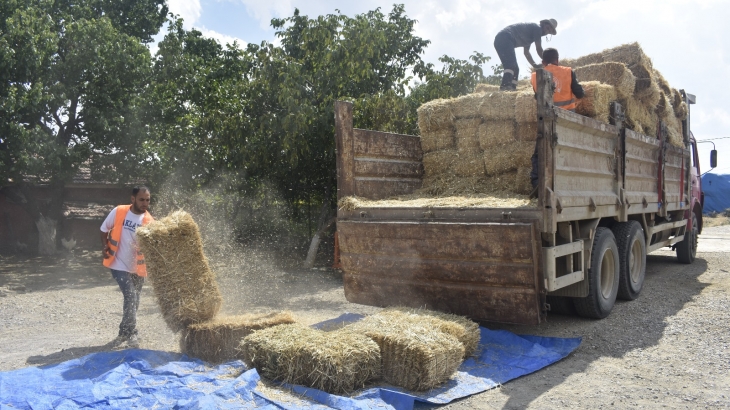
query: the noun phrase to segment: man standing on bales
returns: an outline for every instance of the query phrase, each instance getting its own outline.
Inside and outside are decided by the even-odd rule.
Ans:
[[[577,99],[583,98],[585,93],[582,87],[578,82],[575,74],[571,68],[559,65],[559,54],[557,50],[553,48],[549,48],[544,50],[542,59],[543,69],[551,73],[553,78],[553,82],[555,86],[553,94],[553,101],[555,106],[570,111],[575,112],[577,105]],[[538,182],[538,148],[536,143],[534,152],[532,156],[532,169],[530,175],[534,195]],[[536,85],[536,77],[537,73],[533,72],[531,76],[531,81],[534,91],[537,92]]]
[[[549,34],[556,35],[557,20],[553,19],[540,20],[539,25],[534,23],[519,23],[511,25],[501,30],[495,38],[494,45],[503,67],[503,75],[500,90],[507,91],[512,91],[516,90],[517,83],[519,72],[519,67],[516,59],[515,48],[522,47],[524,50],[524,54],[530,64],[537,69],[541,67],[535,63],[530,52],[531,43],[535,43],[538,56],[543,58],[543,50],[541,44],[541,37]]]
[[[101,239],[103,247],[103,265],[111,269],[111,274],[117,282],[124,296],[122,321],[119,326],[119,335],[111,342],[114,347],[126,342],[131,347],[138,347],[138,333],[136,327],[136,313],[144,280],[147,275],[144,256],[138,249],[135,235],[137,227],[149,224],[153,219],[148,210],[150,202],[150,190],[144,186],[139,186],[132,189],[131,205],[120,205],[110,212],[101,227]]]

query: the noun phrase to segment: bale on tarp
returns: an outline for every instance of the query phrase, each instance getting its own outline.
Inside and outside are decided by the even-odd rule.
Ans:
[[[210,321],[189,325],[182,333],[180,341],[181,352],[194,357],[213,363],[219,363],[242,358],[239,350],[239,346],[243,338],[258,330],[282,324],[290,324],[295,322],[291,312],[279,312],[266,314],[252,314],[232,316],[219,316]]]
[[[610,102],[617,100],[617,92],[615,87],[611,85],[601,83],[597,81],[582,81],[581,84],[585,92],[584,98],[579,99],[576,109],[576,113],[607,123],[609,122],[610,110]]]
[[[517,141],[536,141],[537,137],[537,123],[535,117],[535,121],[529,122],[523,122],[517,123],[516,128],[515,137]]]
[[[183,211],[175,211],[166,217],[139,228],[136,233],[140,249],[144,253],[149,277],[164,319],[170,329],[176,332],[191,324],[204,322],[213,318],[221,307],[222,299],[214,274],[210,269],[204,253],[198,226],[190,215]]]
[[[481,149],[486,151],[492,147],[514,142],[516,140],[515,135],[515,122],[511,120],[493,120],[480,124],[477,133],[477,138]]]
[[[426,153],[446,149],[453,149],[455,146],[455,130],[451,127],[448,127],[440,129],[421,132],[421,146],[424,153]]]
[[[363,387],[369,382],[378,378],[381,373],[381,355],[379,345],[365,335],[343,330],[325,332],[298,324],[284,324],[256,331],[242,340],[240,347],[244,362],[250,367],[255,367],[263,377],[287,383],[302,385],[335,394],[346,394]]]
[[[464,346],[464,358],[469,357],[475,353],[479,343],[481,335],[479,325],[475,322],[463,316],[443,312],[424,309],[416,309],[404,307],[393,307],[385,309],[376,314],[389,317],[393,320],[401,322],[409,322],[427,325],[453,336]]]
[[[495,176],[510,171],[514,171],[521,167],[531,166],[530,159],[534,151],[534,142],[514,142],[516,143],[496,147],[484,152],[484,163],[486,172],[488,176]]]
[[[480,149],[479,145],[479,141],[477,137],[477,132],[482,121],[478,116],[477,118],[468,118],[458,119],[454,121],[456,132],[456,143],[457,151],[462,155],[467,153],[472,154],[476,152]]]
[[[537,104],[534,91],[530,90],[519,92],[515,98],[515,119],[517,123],[533,122],[537,122]]]
[[[451,106],[446,99],[436,99],[428,102],[420,106],[417,110],[418,119],[417,123],[421,133],[426,133],[431,131],[440,130],[447,128],[451,128],[454,117],[451,111]]]
[[[627,98],[632,96],[634,92],[636,82],[636,78],[624,64],[616,62],[604,62],[606,63],[593,64],[575,68],[574,70],[576,77],[579,82],[598,82],[613,86],[617,94],[620,98]]]
[[[385,381],[396,386],[411,390],[419,391],[426,390],[439,386],[450,378],[461,364],[464,356],[464,346],[457,338],[431,326],[426,318],[422,324],[415,321],[402,321],[387,315],[375,314],[345,327],[342,331],[369,337],[379,346],[382,360],[382,374]]]

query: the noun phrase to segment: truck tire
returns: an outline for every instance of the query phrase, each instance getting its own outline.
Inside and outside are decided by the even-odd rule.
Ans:
[[[686,264],[691,264],[695,261],[699,231],[697,221],[698,219],[693,211],[690,214],[692,229],[686,232],[683,241],[678,243],[676,246],[676,252],[679,262]]]
[[[601,227],[596,230],[592,248],[590,267],[588,274],[589,292],[587,297],[574,299],[574,305],[579,316],[588,318],[601,319],[609,315],[615,303],[619,286],[619,254],[614,235],[609,228]]]
[[[639,222],[635,221],[630,221],[616,224],[612,228],[616,241],[618,250],[620,271],[619,278],[618,298],[625,300],[635,300],[639,295],[641,291],[645,277],[646,269],[646,242],[644,232]]]

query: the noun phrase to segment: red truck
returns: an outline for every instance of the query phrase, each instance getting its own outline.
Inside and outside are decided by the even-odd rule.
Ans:
[[[636,300],[643,286],[647,254],[660,248],[673,247],[681,263],[694,262],[698,235],[702,232],[702,192],[696,142],[690,130],[690,117],[683,121],[684,148],[668,144],[663,124],[657,136],[642,135],[622,126],[622,107],[612,102],[612,124],[603,123],[553,106],[551,80],[541,69],[538,73],[538,115],[539,185],[537,206],[516,208],[380,207],[376,205],[338,211],[337,230],[345,294],[350,302],[378,306],[403,305],[433,309],[467,316],[476,320],[526,324],[536,324],[544,321],[549,310],[569,304],[583,317],[604,318],[611,312],[616,298]],[[353,196],[375,200],[411,193],[421,186],[423,176],[422,153],[419,137],[352,128],[352,105],[344,102],[335,103],[337,156],[338,198]],[[688,105],[695,103],[693,95],[682,93]]]

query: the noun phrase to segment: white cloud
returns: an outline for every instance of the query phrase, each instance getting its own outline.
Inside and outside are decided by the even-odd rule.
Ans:
[[[167,0],[169,10],[174,14],[180,15],[184,20],[186,27],[192,27],[200,18],[202,11],[200,0]]]
[[[266,1],[254,0],[240,0],[246,7],[249,13],[253,15],[258,22],[261,28],[265,29],[269,28],[271,19],[275,17],[287,16],[293,14],[295,6],[293,5],[291,0],[270,0]]]
[[[238,47],[242,49],[246,47],[247,42],[239,38],[232,36],[227,35],[208,29],[204,27],[194,27],[198,30],[206,37],[212,38],[217,40],[223,46],[237,42]]]

